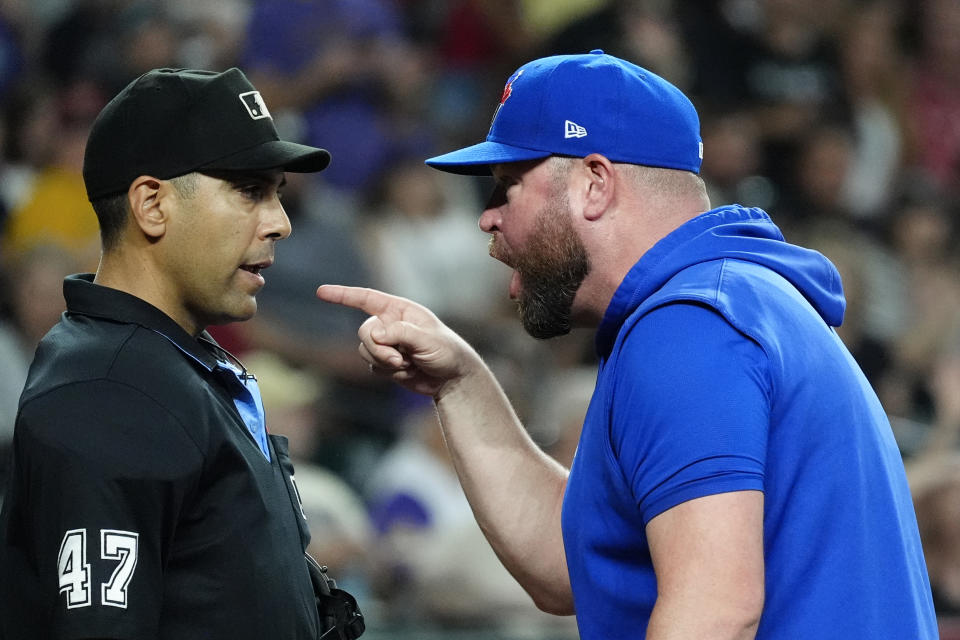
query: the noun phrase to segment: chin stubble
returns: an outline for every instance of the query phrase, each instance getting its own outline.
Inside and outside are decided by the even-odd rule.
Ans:
[[[572,306],[577,292],[590,270],[590,262],[585,248],[569,219],[569,207],[564,199],[552,206],[547,206],[539,213],[536,227],[531,244],[518,259],[514,266],[521,278],[522,290],[518,304],[519,312],[523,327],[533,338],[546,339],[568,334],[572,328],[571,319]]]

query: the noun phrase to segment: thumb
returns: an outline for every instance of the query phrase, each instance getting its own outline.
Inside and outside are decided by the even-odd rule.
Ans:
[[[410,363],[425,373],[435,377],[448,378],[458,374],[458,366],[463,360],[464,343],[458,336],[443,325],[426,328],[412,322],[399,321],[372,328],[371,337],[376,343],[393,345],[404,357],[405,364]],[[382,337],[377,336],[377,329],[382,330]]]
[[[380,344],[390,344],[387,331],[382,321],[379,321],[371,327],[370,335],[373,340]]]

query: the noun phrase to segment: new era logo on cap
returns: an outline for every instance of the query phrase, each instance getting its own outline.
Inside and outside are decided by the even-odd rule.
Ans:
[[[251,91],[249,92],[241,93],[239,97],[250,115],[255,120],[265,118],[272,118],[263,99],[258,91]]]
[[[565,120],[565,127],[564,138],[582,138],[587,136],[587,130],[583,127],[569,120]]]

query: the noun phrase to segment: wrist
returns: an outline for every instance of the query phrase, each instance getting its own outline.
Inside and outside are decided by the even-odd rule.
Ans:
[[[482,383],[484,375],[492,375],[479,355],[472,348],[465,352],[459,372],[448,378],[441,384],[433,395],[433,401],[439,406],[444,400],[454,401],[458,398],[468,397],[476,394]]]

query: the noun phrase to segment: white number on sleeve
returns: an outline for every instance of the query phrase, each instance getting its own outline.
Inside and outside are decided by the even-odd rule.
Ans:
[[[111,576],[109,581],[101,584],[101,601],[102,605],[126,608],[128,600],[127,589],[136,567],[138,555],[138,533],[105,529],[100,531],[100,552],[102,560],[116,560],[118,564]],[[87,529],[74,529],[66,532],[62,541],[58,557],[58,574],[60,593],[67,592],[67,609],[92,605],[90,583],[90,566],[87,562]]]
[[[86,560],[86,529],[76,529],[67,531],[62,541],[58,557],[58,572],[60,593],[67,592],[67,608],[71,609],[90,605],[90,567]]]
[[[119,562],[109,581],[101,585],[101,596],[103,605],[127,608],[127,589],[137,563],[138,549],[138,534],[124,531],[108,530],[101,530],[101,558],[111,560],[118,560]]]

